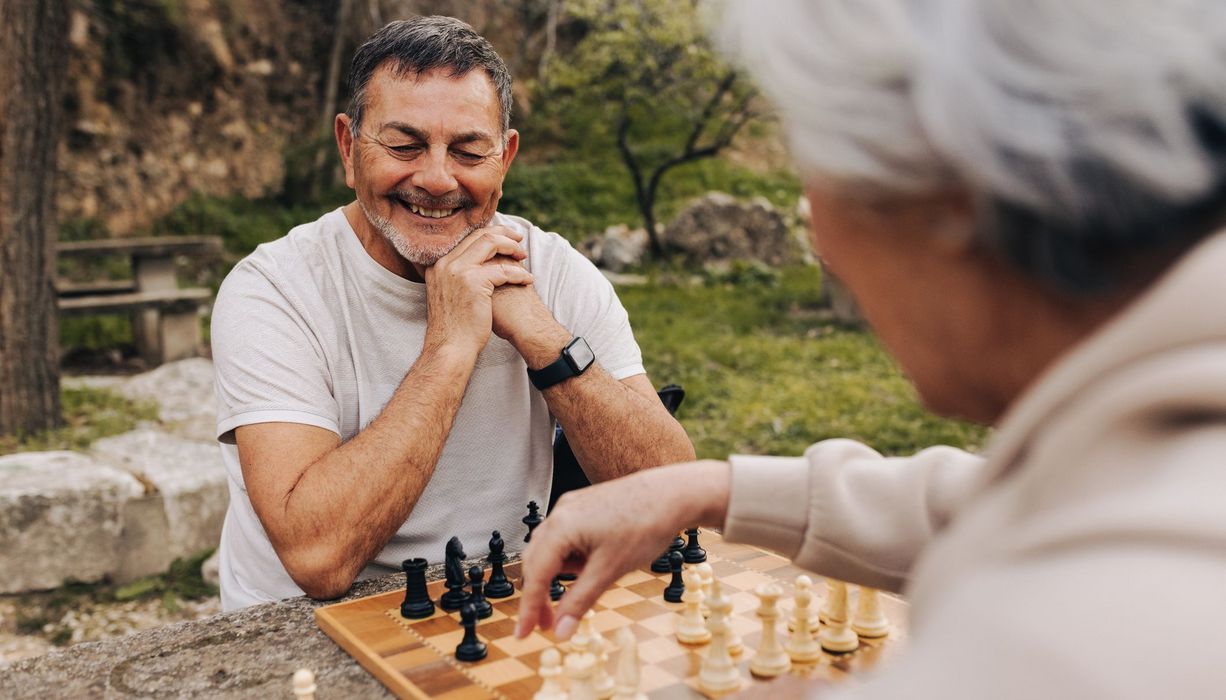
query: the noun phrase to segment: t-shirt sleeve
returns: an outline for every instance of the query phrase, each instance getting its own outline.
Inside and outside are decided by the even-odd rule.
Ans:
[[[551,282],[545,300],[559,322],[575,335],[583,337],[588,343],[603,369],[616,379],[621,380],[634,375],[645,373],[640,349],[634,337],[627,313],[610,282],[590,261],[561,238],[556,237],[556,248],[549,261]],[[556,236],[536,230],[537,235]]]
[[[275,266],[269,262],[257,264],[248,259],[235,267],[222,284],[213,310],[211,336],[218,405],[217,435],[220,442],[233,443],[233,429],[240,426],[266,422],[287,422],[311,425],[339,433],[339,407],[335,399],[318,334],[308,323],[303,306],[286,285],[278,284]]]

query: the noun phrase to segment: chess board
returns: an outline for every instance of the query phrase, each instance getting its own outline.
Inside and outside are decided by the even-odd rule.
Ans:
[[[317,625],[399,698],[504,699],[530,698],[543,683],[537,672],[542,651],[556,643],[551,633],[537,630],[521,641],[513,636],[520,600],[518,588],[519,567],[516,563],[505,570],[518,589],[511,598],[493,599],[494,615],[481,621],[476,631],[489,648],[486,660],[470,663],[457,661],[453,653],[463,634],[458,613],[435,612],[432,617],[416,621],[402,618],[398,610],[405,593],[401,590],[317,608]],[[595,607],[594,627],[611,643],[618,628],[628,626],[637,637],[641,666],[641,688],[651,699],[704,698],[696,680],[706,647],[679,643],[673,635],[684,604],[664,602],[662,594],[670,576],[645,569],[628,573],[601,596]],[[761,583],[776,582],[786,591],[779,604],[781,640],[786,638],[785,622],[791,610],[792,580],[802,571],[780,556],[756,548],[723,542],[716,533],[704,531],[701,539],[711,565],[733,607],[729,624],[743,639],[745,650],[734,658],[748,685],[770,682],[752,677],[747,668],[760,638],[761,623],[755,614],[759,601],[752,591]],[[877,640],[862,639],[859,650],[843,655],[824,654],[816,663],[793,666],[792,675],[835,682],[876,665],[898,648],[904,636],[905,602],[882,593],[882,605],[891,623],[890,636]],[[824,581],[813,575],[814,607],[822,605],[826,588]],[[427,586],[435,602],[444,590],[442,580]],[[617,650],[611,650],[609,668],[612,673]]]

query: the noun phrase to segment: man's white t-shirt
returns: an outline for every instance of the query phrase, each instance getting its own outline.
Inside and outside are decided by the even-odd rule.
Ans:
[[[339,208],[273,242],[263,244],[234,268],[220,288],[212,316],[212,339],[218,401],[218,436],[229,479],[230,502],[219,547],[222,606],[226,610],[303,594],[284,569],[252,507],[245,488],[233,432],[238,426],[266,422],[295,422],[331,430],[347,442],[377,416],[421,353],[427,318],[425,286],[397,276],[370,258]],[[361,576],[399,570],[402,560],[419,556],[438,563],[450,536],[459,536],[470,561],[486,556],[492,530],[499,530],[510,551],[520,548],[527,528],[520,522],[530,500],[547,503],[551,483],[553,419],[542,396],[529,384],[523,359],[509,343],[493,334],[479,358],[433,475],[407,520]],[[521,231],[536,289],[557,320],[574,334],[586,338],[602,367],[617,380],[645,372],[625,311],[607,279],[559,235],[545,232],[521,218],[498,214],[492,222]]]

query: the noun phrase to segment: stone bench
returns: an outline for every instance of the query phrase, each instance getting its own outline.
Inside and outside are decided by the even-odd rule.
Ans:
[[[198,355],[203,345],[199,314],[210,306],[213,294],[206,288],[180,289],[175,271],[175,257],[183,255],[219,255],[222,249],[220,238],[215,236],[183,236],[179,237],[156,237],[67,242],[57,243],[57,253],[61,258],[112,256],[126,256],[131,260],[132,279],[82,282],[59,281],[56,285],[60,312],[65,315],[120,312],[132,314],[134,342],[141,357],[153,365]]]

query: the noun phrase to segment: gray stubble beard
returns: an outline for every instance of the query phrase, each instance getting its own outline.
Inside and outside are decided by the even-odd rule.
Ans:
[[[360,207],[369,222],[395,249],[399,255],[411,263],[425,267],[432,266],[449,253],[461,242],[476,230],[485,226],[488,222],[470,226],[461,233],[455,240],[444,246],[430,247],[416,245],[400,232],[390,220],[370,210],[361,199],[357,198]]]

